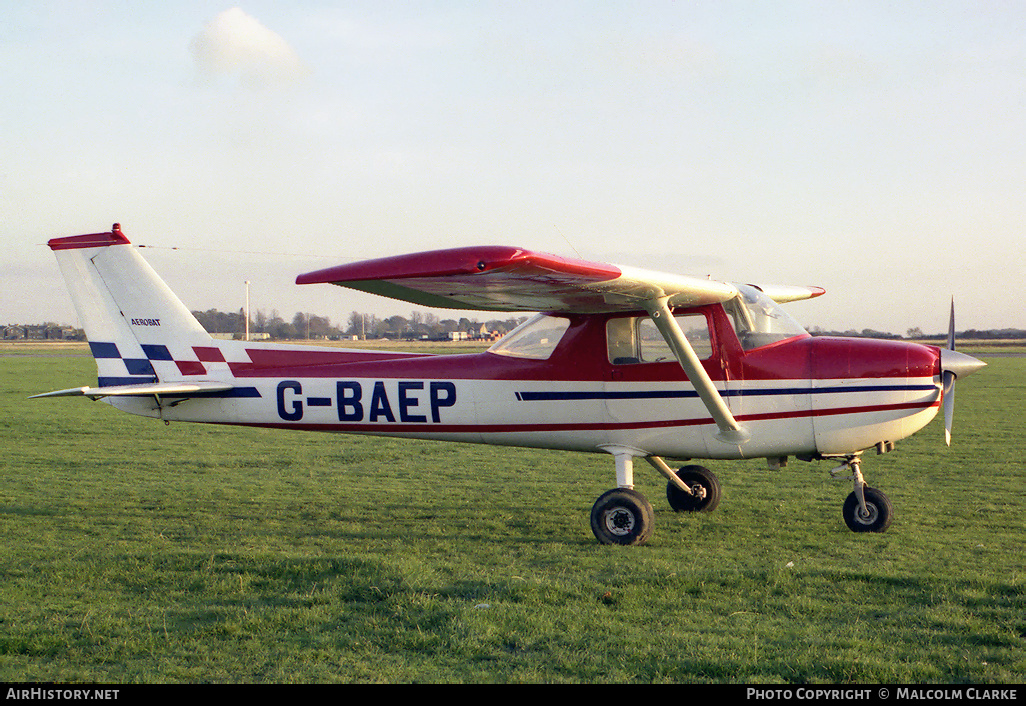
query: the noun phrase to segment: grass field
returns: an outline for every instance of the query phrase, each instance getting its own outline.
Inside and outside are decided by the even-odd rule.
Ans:
[[[829,480],[830,463],[800,463],[770,472],[762,461],[711,464],[725,488],[719,511],[682,517],[667,509],[661,478],[640,464],[635,480],[656,508],[656,535],[642,548],[598,546],[590,531],[587,514],[598,495],[615,483],[610,456],[158,423],[80,399],[26,400],[28,394],[95,382],[95,366],[69,346],[40,357],[26,347],[0,357],[0,538],[0,681],[107,682],[474,682],[1021,683],[1026,677],[1024,404],[1026,358],[988,358],[989,366],[958,385],[953,447],[945,448],[940,420],[886,456],[867,455],[863,468],[870,483],[890,495],[897,517],[887,534],[855,535],[845,528],[839,511],[851,483]]]

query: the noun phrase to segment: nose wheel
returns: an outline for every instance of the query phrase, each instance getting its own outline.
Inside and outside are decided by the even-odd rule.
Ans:
[[[887,496],[878,490],[867,486],[863,488],[863,494],[864,510],[857,495],[854,491],[847,497],[842,510],[844,520],[849,529],[854,532],[883,532],[890,526],[893,515],[891,504]]]
[[[845,500],[842,510],[843,519],[848,528],[854,532],[885,532],[893,520],[893,509],[889,498],[880,490],[870,487],[865,483],[861,470],[858,456],[850,456],[845,459],[844,463],[831,471],[831,475],[836,478],[845,470],[850,470],[852,475],[845,478],[854,481],[854,489]]]

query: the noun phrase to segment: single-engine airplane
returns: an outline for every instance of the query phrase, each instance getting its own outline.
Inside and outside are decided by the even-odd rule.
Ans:
[[[944,405],[946,438],[949,445],[955,381],[985,364],[954,349],[954,306],[947,348],[893,341],[811,336],[778,305],[824,294],[819,287],[757,286],[595,263],[510,247],[488,246],[439,250],[346,264],[300,275],[297,284],[329,283],[425,306],[483,311],[539,312],[481,354],[429,355],[212,339],[115,225],[110,232],[50,239],[99,369],[97,386],[54,391],[33,397],[80,396],[102,400],[126,412],[165,420],[324,431],[607,453],[614,459],[616,487],[600,495],[591,512],[591,526],[599,543],[642,544],[652,536],[652,504],[633,487],[634,459],[643,459],[667,478],[667,503],[677,512],[711,511],[720,503],[720,483],[711,471],[691,462],[675,471],[663,459],[767,459],[770,469],[781,468],[790,456],[805,461],[833,459],[832,476],[854,481],[842,510],[844,522],[854,532],[882,532],[891,524],[893,511],[887,496],[864,481],[859,460],[866,449],[884,452],[925,426]]]

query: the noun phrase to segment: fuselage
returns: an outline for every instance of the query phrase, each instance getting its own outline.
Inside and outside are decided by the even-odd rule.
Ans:
[[[645,344],[644,313],[540,318],[529,325],[520,338],[530,340],[528,347],[503,347],[466,355],[420,355],[217,341],[213,346],[175,348],[172,344],[162,354],[162,365],[173,364],[198,380],[231,380],[236,388],[228,392],[156,404],[153,398],[109,398],[121,410],[164,419],[600,452],[612,446],[636,449],[640,454],[675,458],[752,458],[853,453],[881,442],[894,442],[921,429],[938,413],[940,390],[940,349],[899,341],[814,337],[804,333],[748,341],[721,303],[673,312],[688,318],[703,366],[748,437],[742,444],[724,442],[717,437],[717,427],[679,364],[672,356],[637,354]],[[542,327],[542,335],[530,331],[530,325]]]

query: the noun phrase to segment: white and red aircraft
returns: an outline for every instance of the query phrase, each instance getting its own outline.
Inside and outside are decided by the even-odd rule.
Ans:
[[[889,499],[865,483],[859,464],[863,450],[890,451],[895,442],[925,427],[943,403],[949,445],[954,381],[985,364],[954,350],[953,309],[947,349],[904,342],[811,336],[777,305],[824,294],[816,287],[751,286],[589,262],[508,247],[471,247],[404,255],[338,266],[298,276],[298,284],[329,283],[431,307],[538,313],[482,354],[432,355],[214,340],[137,252],[116,223],[111,232],[51,239],[98,367],[98,386],[55,391],[34,397],[81,396],[103,400],[124,411],[158,419],[376,435],[608,453],[615,461],[616,487],[599,497],[590,514],[593,533],[604,544],[642,544],[652,535],[654,510],[633,484],[633,461],[641,457],[667,478],[667,502],[675,511],[709,511],[718,505],[721,493],[717,477],[698,464],[672,470],[663,459],[767,459],[770,468],[781,468],[791,456],[801,460],[836,459],[831,474],[855,481],[843,508],[844,521],[853,532],[884,532],[893,518]]]

